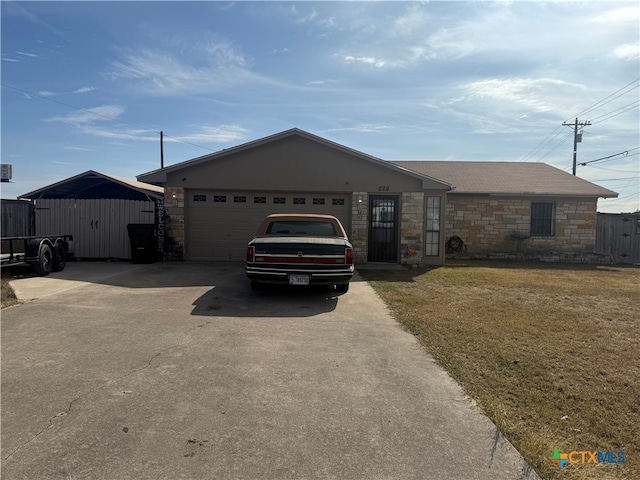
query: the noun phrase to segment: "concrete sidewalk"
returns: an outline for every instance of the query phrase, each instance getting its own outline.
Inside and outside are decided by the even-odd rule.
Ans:
[[[537,479],[537,475],[409,333],[403,331],[368,284],[356,278],[347,294],[337,296],[327,289],[251,291],[240,264],[159,263],[103,274],[65,284],[64,290],[2,311],[2,479],[58,479],[79,478],[132,479],[219,478],[268,479]]]

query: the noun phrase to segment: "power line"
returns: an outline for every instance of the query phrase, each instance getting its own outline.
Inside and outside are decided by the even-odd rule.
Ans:
[[[637,88],[640,86],[640,77],[639,77],[611,94],[582,111],[571,117],[576,118],[592,111],[607,104]],[[558,136],[563,125],[558,125],[554,130],[541,141],[528,153],[519,160],[524,161],[532,157],[540,152]],[[626,105],[610,112],[596,117],[599,121],[596,123],[601,123],[607,120],[625,112],[635,107],[635,103]],[[538,161],[550,154],[564,142],[561,142],[541,157]],[[622,111],[614,115],[610,115],[627,107],[631,107],[626,110]],[[562,123],[569,123],[569,120]],[[608,115],[612,116],[604,118]]]
[[[608,120],[640,106],[640,101],[638,101],[631,104],[629,104],[613,111],[608,114],[601,115],[598,119],[604,116],[618,111],[619,110],[623,110],[619,112],[602,119],[593,123],[594,125],[596,124],[600,124],[607,120]]]
[[[585,114],[590,112],[600,107],[605,105],[618,98],[630,92],[627,91],[618,95],[617,94],[623,91],[634,84],[640,82],[640,77],[631,82],[620,89],[582,111],[572,116],[575,117],[584,116]],[[629,91],[638,87],[637,85],[629,89]],[[604,102],[609,99],[610,101]]]
[[[532,156],[541,150],[555,138],[561,134],[561,129],[562,125],[558,125],[554,131],[552,132],[540,142],[536,146],[532,151],[520,159],[520,161],[524,161],[528,158]]]
[[[629,177],[610,179],[599,179],[594,181],[596,181],[600,182],[611,181],[626,181],[632,179],[640,179],[640,176],[635,176],[637,177]]]
[[[55,103],[65,106],[74,110],[81,111],[100,117],[120,123],[147,131],[158,133],[158,131],[132,123],[126,122],[110,116],[90,110],[72,105],[52,98],[43,96],[3,83],[1,83],[2,86],[37,98]]]
[[[72,109],[100,117],[125,125],[137,128],[146,131],[153,132],[160,135],[160,131],[150,128],[132,123],[121,120],[117,118],[94,111],[72,105],[49,97],[44,96],[22,89],[4,83],[0,83],[4,87],[14,90],[39,99],[48,101],[59,104]],[[216,151],[214,149],[183,140],[175,137],[164,134],[164,137],[173,139],[174,141],[210,151]]]
[[[615,154],[589,161],[581,163],[580,164],[581,166],[585,166],[596,162],[605,160],[622,155],[626,157],[626,155],[627,157],[629,152],[628,151],[624,151],[624,152],[617,153]]]

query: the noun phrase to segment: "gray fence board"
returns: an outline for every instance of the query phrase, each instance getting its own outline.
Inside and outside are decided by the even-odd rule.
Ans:
[[[597,220],[596,247],[596,252],[598,253],[611,255],[614,263],[627,264],[640,264],[640,213],[628,214],[620,214],[598,213]]]
[[[0,235],[3,237],[26,236],[30,236],[34,235],[34,226],[33,207],[32,202],[20,200],[12,200],[2,199],[1,204],[1,228]]]

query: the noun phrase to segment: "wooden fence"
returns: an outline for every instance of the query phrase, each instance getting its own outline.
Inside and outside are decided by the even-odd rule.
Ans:
[[[611,255],[613,262],[621,264],[640,264],[640,213],[628,214],[620,214],[598,213],[597,220],[596,245],[596,252],[598,253]]]

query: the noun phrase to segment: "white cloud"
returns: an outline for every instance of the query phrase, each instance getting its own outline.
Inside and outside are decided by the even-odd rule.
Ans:
[[[633,23],[637,24],[640,17],[640,7],[636,6],[629,6],[616,9],[605,12],[601,12],[591,18],[590,21],[596,23],[605,24],[612,27],[622,24],[629,23]]]
[[[45,121],[58,122],[79,126],[92,124],[96,122],[100,122],[116,120],[124,113],[125,109],[124,107],[117,105],[106,105],[88,109],[75,111],[65,115],[55,116],[48,119]]]
[[[520,106],[537,112],[553,111],[559,107],[554,97],[549,95],[550,90],[557,92],[564,90],[575,89],[576,85],[560,80],[548,78],[515,78],[511,79],[490,79],[469,83],[464,88],[465,100],[482,99],[494,100],[501,102],[504,109],[510,106]]]
[[[73,91],[72,93],[75,94],[87,93],[93,91],[97,89],[94,87],[82,87],[78,89]]]
[[[39,96],[46,97],[50,97],[68,94],[81,94],[91,92],[97,89],[94,87],[82,87],[70,92],[54,92],[45,90],[37,92]]]
[[[288,48],[284,48],[280,49],[275,49],[270,52],[272,54],[278,54],[289,53],[291,50]]]
[[[381,59],[373,57],[367,57],[363,56],[359,57],[356,57],[349,55],[344,56],[344,61],[349,64],[358,63],[369,65],[379,68],[383,68],[383,67],[387,66],[387,62]]]
[[[3,57],[2,56],[2,61],[13,62],[19,62],[19,60],[13,58]]]
[[[112,62],[110,70],[107,75],[116,80],[134,81],[140,90],[148,94],[165,96],[214,92],[252,82],[266,82],[266,79],[251,72],[247,67],[247,61],[228,44],[209,44],[194,53],[200,57],[190,60],[162,51],[146,49],[126,54],[121,61]]]
[[[363,124],[360,124],[349,127],[347,127],[328,129],[324,131],[329,132],[347,132],[370,133],[374,133],[393,128],[392,126],[386,125]]]
[[[637,60],[640,56],[640,44],[625,44],[619,46],[612,51],[612,56],[616,58],[624,59],[629,60]]]
[[[419,5],[413,4],[407,8],[406,12],[395,18],[393,22],[393,27],[390,33],[396,36],[410,36],[417,33],[422,34],[424,33],[424,29],[427,24],[429,17],[426,11]]]
[[[198,143],[221,143],[236,142],[245,139],[249,131],[241,126],[235,125],[220,125],[218,126],[200,126],[197,132],[178,136],[167,137],[167,141],[170,142],[184,141]]]
[[[16,54],[32,58],[36,58],[39,56],[36,54],[26,52],[18,51],[17,51]]]

